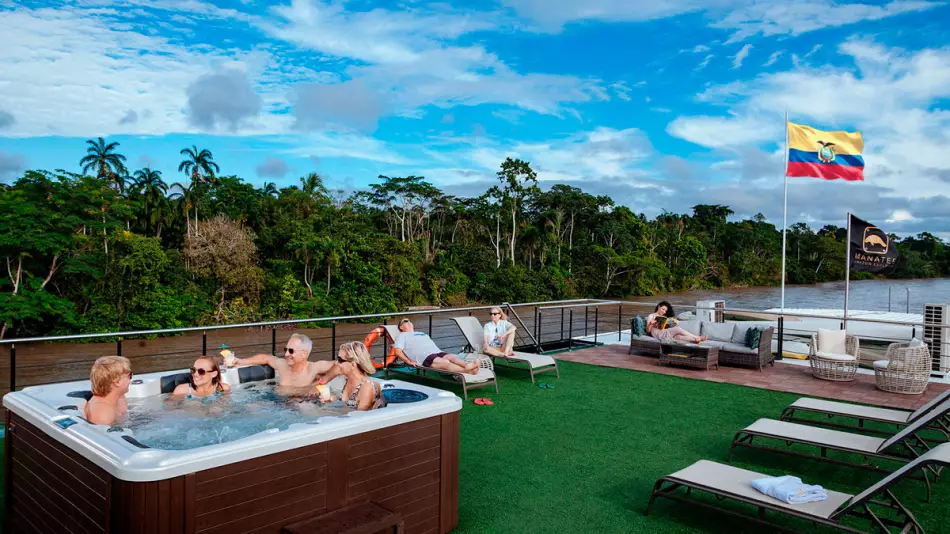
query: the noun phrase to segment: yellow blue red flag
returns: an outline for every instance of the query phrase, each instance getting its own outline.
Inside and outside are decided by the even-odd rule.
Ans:
[[[862,155],[864,143],[860,132],[833,131],[827,132],[807,126],[787,122],[788,148],[787,177],[810,177],[828,179],[842,179],[850,181],[863,181],[864,163]]]

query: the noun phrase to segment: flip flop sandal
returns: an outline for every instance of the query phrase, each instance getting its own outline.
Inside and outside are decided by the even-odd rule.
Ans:
[[[554,387],[554,385],[550,383],[539,383],[538,387],[544,389],[553,389]]]
[[[488,406],[493,406],[494,403],[493,402],[490,398],[483,398],[483,405]]]
[[[475,405],[485,405],[485,400],[487,399],[481,398],[475,398],[474,397],[473,402]]]

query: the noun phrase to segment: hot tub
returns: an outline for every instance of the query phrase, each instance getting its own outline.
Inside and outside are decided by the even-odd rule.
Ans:
[[[403,516],[406,532],[448,532],[457,525],[457,506],[460,399],[453,393],[396,380],[379,381],[390,404],[379,410],[321,417],[226,442],[180,450],[156,449],[138,441],[132,429],[91,425],[81,417],[90,384],[85,381],[30,387],[3,397],[8,412],[5,444],[7,521],[13,532],[196,533],[279,533],[284,526],[362,501],[372,501]],[[186,375],[182,371],[136,375],[127,395],[132,411],[137,400],[167,392]],[[226,370],[225,377],[235,390],[272,384],[275,376],[269,366]]]

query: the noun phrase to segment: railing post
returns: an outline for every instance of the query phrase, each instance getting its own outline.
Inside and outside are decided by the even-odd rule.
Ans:
[[[116,355],[118,356],[122,356],[122,339],[121,337],[117,339],[117,344]]]
[[[337,346],[336,339],[336,321],[333,321],[331,325],[331,360],[335,359],[334,351],[335,351]]]
[[[433,322],[432,313],[428,314],[428,334],[431,338],[432,337],[433,329]]]
[[[623,320],[622,317],[622,303],[618,305],[618,341],[622,341]]]
[[[16,371],[16,351],[15,344],[11,344],[10,353],[10,391],[15,391],[16,383],[16,379],[15,375]],[[11,476],[8,472],[7,476],[10,477]]]
[[[563,341],[564,337],[564,308],[561,308],[560,327],[560,341]]]
[[[388,344],[388,336],[384,331],[383,336],[383,353],[382,360],[385,365],[386,358],[389,352]],[[388,325],[388,318],[383,320],[383,325],[386,326]]]
[[[599,307],[595,307],[595,325],[594,342],[596,345],[597,341],[598,334],[599,312]]]
[[[589,306],[585,306],[585,315],[584,334],[585,338],[587,337],[588,333],[588,320]]]
[[[572,349],[572,344],[573,338],[572,334],[573,318],[573,308],[569,312],[568,336],[569,344],[569,351],[573,350]]]
[[[203,330],[202,335],[202,356],[206,356],[207,354],[207,332]]]
[[[540,345],[540,341],[539,318],[539,311],[538,306],[534,306],[534,319],[535,341]]]
[[[276,337],[276,328],[272,326],[272,355],[276,356],[276,344],[277,346]]]
[[[783,359],[783,348],[784,326],[784,316],[779,316],[778,321],[778,330],[777,351],[778,353],[776,359],[779,360]]]
[[[537,312],[538,324],[537,322],[538,333],[537,340],[539,345],[543,345],[541,338],[541,336],[543,332],[541,328],[541,323],[543,314],[539,311]]]

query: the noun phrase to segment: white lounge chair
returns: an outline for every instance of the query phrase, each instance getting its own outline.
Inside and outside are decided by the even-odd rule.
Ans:
[[[864,427],[866,421],[891,424],[901,427],[909,425],[942,403],[950,399],[950,387],[914,412],[804,397],[797,400],[785,408],[780,416],[781,420],[798,422],[880,434],[892,434],[881,430]],[[943,434],[946,440],[950,441],[950,416],[945,416],[934,420],[930,428]],[[853,419],[857,420],[857,425],[841,424],[830,421],[836,417]],[[827,420],[798,417],[799,412],[823,415],[827,416]]]
[[[528,370],[533,384],[536,375],[553,371],[559,379],[559,372],[556,360],[548,355],[524,353],[516,351],[513,356],[503,357],[492,356],[495,367]],[[484,340],[483,327],[477,318],[466,316],[453,318],[465,337],[469,347],[475,354],[482,354],[484,349]]]
[[[468,390],[481,387],[494,386],[497,394],[498,386],[492,362],[487,356],[483,358],[476,354],[461,354],[457,355],[464,360],[481,359],[481,367],[477,374],[459,373],[428,367],[402,365],[400,360],[395,360],[392,365],[385,366],[384,371],[387,380],[392,372],[417,376],[430,380],[462,385],[463,397],[466,401]],[[395,340],[401,332],[396,325],[383,325],[392,344]]]
[[[911,512],[897,500],[890,488],[901,479],[917,471],[950,465],[950,444],[941,444],[902,467],[857,495],[853,495],[827,490],[828,500],[803,504],[791,505],[758,492],[751,485],[751,481],[772,476],[710,461],[702,460],[670,475],[662,477],[655,483],[646,513],[650,515],[656,497],[662,497],[740,517],[773,529],[795,532],[789,526],[769,520],[766,513],[794,517],[851,532],[879,532],[924,533],[923,529]],[[753,516],[715,505],[726,498],[753,506],[757,514]],[[693,490],[709,493],[717,497],[717,501],[695,499]],[[847,524],[841,522],[846,517],[851,518]],[[807,475],[802,475],[803,481],[809,482]],[[676,491],[685,487],[685,493]],[[889,513],[881,514],[886,509]]]
[[[946,415],[950,410],[950,400],[947,400],[888,439],[764,418],[737,432],[731,444],[727,461],[731,458],[734,448],[740,446],[778,452],[855,467],[887,472],[892,470],[868,462],[856,463],[827,457],[827,450],[834,450],[870,458],[905,463],[912,461],[931,448],[917,433],[929,427],[933,421]],[[782,441],[789,447],[793,444],[817,447],[821,456],[752,442],[756,437]],[[922,479],[926,483],[928,500],[930,496],[930,480],[925,470]],[[940,470],[930,470],[936,477]]]

